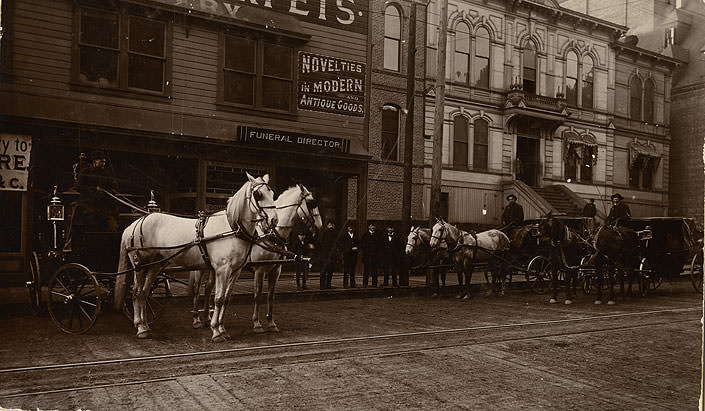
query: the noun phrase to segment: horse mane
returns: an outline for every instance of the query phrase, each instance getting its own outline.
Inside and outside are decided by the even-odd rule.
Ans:
[[[237,225],[240,216],[242,211],[242,208],[245,204],[245,198],[252,184],[250,181],[247,181],[235,194],[228,199],[225,212],[229,224],[234,230]],[[259,176],[257,179],[260,180]]]
[[[292,196],[301,194],[301,190],[300,186],[296,185],[291,185],[293,186],[288,187],[285,191],[280,194],[274,202],[276,206],[281,206],[280,201],[280,200],[284,200],[288,199]]]

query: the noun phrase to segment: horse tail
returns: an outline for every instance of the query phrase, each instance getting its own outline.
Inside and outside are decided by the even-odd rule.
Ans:
[[[113,307],[117,310],[121,310],[124,302],[127,291],[127,277],[134,272],[130,271],[116,276],[115,286],[114,288]],[[126,232],[123,235],[120,248],[118,272],[122,273],[123,272],[131,269],[133,266],[128,254],[127,248],[128,248]]]

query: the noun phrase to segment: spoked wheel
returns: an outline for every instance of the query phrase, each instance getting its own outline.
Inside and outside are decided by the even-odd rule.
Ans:
[[[51,317],[61,330],[70,334],[81,334],[86,332],[94,325],[101,308],[101,292],[97,280],[87,268],[79,264],[69,263],[59,268],[53,275],[48,285],[48,308]]]
[[[639,268],[639,281],[640,293],[643,298],[650,292],[654,292],[661,284],[664,279],[655,271],[653,267],[646,258],[642,258]]]
[[[162,316],[166,307],[172,296],[168,279],[161,277],[155,280],[150,290],[150,293],[147,299],[147,307],[146,311],[147,317],[147,323],[151,324]],[[123,306],[123,311],[126,317],[131,321],[133,320],[134,311],[133,300],[133,293],[131,288],[131,291],[127,293]]]
[[[539,294],[543,294],[548,291],[549,287],[552,265],[546,257],[542,256],[535,256],[529,263],[527,267],[526,278],[527,283],[532,292]]]
[[[693,286],[696,291],[702,293],[703,291],[703,251],[699,250],[694,256],[692,260],[690,271],[690,276],[691,282]]]
[[[41,305],[41,280],[40,261],[39,254],[35,251],[33,251],[29,260],[30,272],[31,278],[26,282],[26,286],[29,296],[30,309],[32,314],[36,316],[40,315]]]
[[[592,287],[595,282],[594,275],[596,274],[596,270],[593,268],[580,268],[578,271],[578,277],[582,279],[582,288],[585,295],[590,295]],[[580,266],[582,266],[590,259],[590,255],[583,257],[580,262]]]

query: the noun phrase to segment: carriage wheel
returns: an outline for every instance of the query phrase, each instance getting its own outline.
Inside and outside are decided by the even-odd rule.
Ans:
[[[590,295],[593,284],[593,277],[595,273],[595,269],[588,269],[580,268],[578,271],[578,276],[582,281],[582,288],[585,295]],[[580,262],[580,267],[584,264],[589,260],[590,256],[589,255],[583,257]]]
[[[165,310],[165,308],[172,296],[168,279],[160,277],[153,282],[147,301],[147,323],[151,324],[161,317]],[[128,319],[132,322],[134,317],[133,295],[132,291],[127,293],[123,306],[123,312]]]
[[[640,293],[643,298],[651,291],[655,290],[660,284],[662,280],[655,272],[652,266],[646,258],[642,258],[639,268],[639,283]]]
[[[691,282],[693,286],[696,291],[702,293],[703,291],[703,251],[699,250],[694,256],[692,260],[690,271],[690,276]]]
[[[53,275],[48,285],[48,307],[50,315],[53,320],[62,331],[71,334],[81,334],[87,332],[94,324],[101,309],[101,290],[97,281],[89,269],[79,264],[69,263],[59,268]]]
[[[526,278],[527,283],[532,292],[538,294],[543,294],[547,292],[549,287],[552,265],[546,257],[542,256],[535,256],[529,263],[527,267]]]
[[[33,251],[29,261],[31,279],[26,284],[29,295],[30,310],[33,315],[38,316],[41,310],[41,278],[39,254],[35,251]]]

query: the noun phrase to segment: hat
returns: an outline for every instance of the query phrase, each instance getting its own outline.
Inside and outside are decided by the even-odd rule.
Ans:
[[[91,160],[102,159],[106,159],[107,157],[105,151],[98,149],[97,150],[93,150],[90,154],[90,156]]]
[[[510,194],[506,196],[506,200],[508,200],[512,199],[517,200],[517,198],[514,194]]]
[[[623,196],[619,193],[615,193],[610,197],[612,200],[616,199],[623,200]]]

